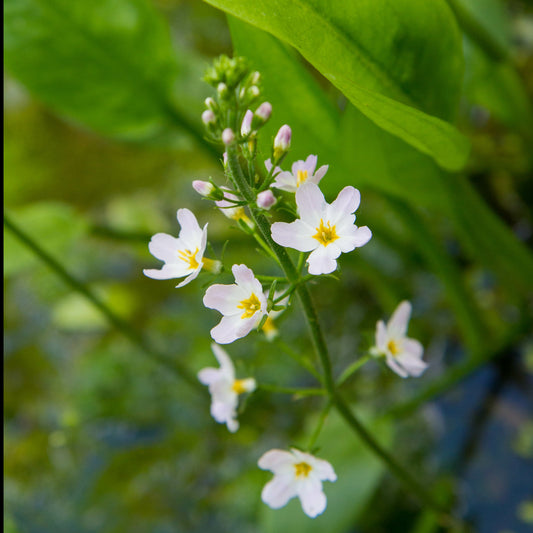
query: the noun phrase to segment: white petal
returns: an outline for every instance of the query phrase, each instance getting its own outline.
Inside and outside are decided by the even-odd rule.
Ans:
[[[406,301],[402,301],[398,306],[391,317],[387,325],[388,330],[390,335],[395,337],[398,336],[404,336],[407,330],[407,326],[410,318],[411,310],[411,306],[410,302]]]
[[[282,246],[290,247],[300,251],[306,252],[314,249],[319,245],[318,241],[311,236],[316,233],[316,229],[313,228],[300,220],[296,220],[291,223],[277,222],[271,225],[271,229],[272,237],[274,241]]]
[[[386,362],[389,367],[392,370],[401,377],[405,378],[409,376],[406,370],[401,366],[397,363],[393,356],[387,354],[386,358]]]
[[[337,248],[332,248],[332,244],[326,247],[320,246],[313,251],[308,257],[307,262],[309,266],[308,270],[310,274],[317,275],[330,273],[336,270],[337,266],[336,257],[340,256],[340,250]],[[332,251],[327,251],[329,247]]]
[[[314,518],[318,515],[324,512],[327,502],[326,496],[322,490],[322,485],[319,480],[311,476],[310,476],[298,485],[298,493],[302,506],[303,510],[309,517]]]
[[[242,321],[239,315],[234,315],[232,316],[224,316],[218,325],[211,329],[211,336],[218,344],[229,344],[245,335],[238,334],[238,329]]]
[[[227,353],[222,347],[217,345],[216,343],[212,343],[211,348],[216,358],[220,365],[222,371],[229,381],[233,381],[235,378],[235,371],[233,363],[231,359]]]
[[[231,433],[235,433],[239,428],[239,422],[234,418],[229,418],[226,422],[227,427],[228,429]]]
[[[251,317],[243,319],[242,320],[238,314],[239,322],[236,327],[235,332],[237,338],[241,338],[247,335],[251,331],[255,328],[258,322],[266,312],[266,307],[264,312],[260,311],[255,312]]]
[[[332,466],[328,461],[312,456],[312,461],[308,462],[312,466],[313,470],[318,478],[323,481],[327,480],[333,482],[337,480],[337,476]]]
[[[338,246],[343,253],[346,253],[351,251],[358,247],[361,247],[369,241],[372,235],[369,229],[365,226],[359,228],[355,226],[352,226],[349,231],[341,234],[334,244]]]
[[[236,416],[235,409],[235,405],[228,403],[217,401],[213,401],[210,410],[211,414],[216,421],[220,423],[225,423]]]
[[[213,367],[208,367],[199,371],[197,375],[200,382],[205,385],[209,385],[217,381],[220,377],[220,369],[212,368]]]
[[[323,217],[327,205],[323,195],[318,186],[311,182],[305,182],[297,189],[295,197],[299,215],[302,220],[313,227],[317,227]]]
[[[255,379],[253,378],[245,378],[247,379],[238,380],[240,381],[240,385],[243,391],[248,392],[253,392],[256,388],[257,384]]]
[[[181,228],[179,236],[185,245],[184,248],[194,251],[196,247],[200,246],[202,236],[202,232],[195,216],[189,209],[184,208],[177,211],[177,218]]]
[[[290,192],[295,192],[297,189],[297,183],[296,179],[292,173],[287,171],[283,171],[276,175],[275,182],[271,185],[273,187]]]
[[[380,352],[385,352],[386,346],[388,340],[387,329],[383,320],[379,320],[376,325],[376,346]]]
[[[167,262],[174,262],[177,258],[177,253],[180,248],[180,244],[178,239],[170,235],[163,233],[153,235],[148,246],[151,254],[158,259]]]
[[[336,199],[330,204],[331,213],[336,213],[338,218],[345,214],[351,214],[355,212],[359,206],[360,202],[360,192],[352,186],[347,186],[340,191]]]
[[[308,172],[309,177],[313,176],[314,172],[316,168],[317,160],[317,156],[315,155],[309,155],[305,161],[302,166],[302,169],[307,170]]]
[[[276,449],[272,449],[263,454],[258,461],[258,466],[264,470],[269,470],[275,473],[280,472],[285,472],[289,473],[293,471],[294,459],[293,454],[284,450]]]
[[[276,476],[269,482],[265,486],[262,491],[261,497],[262,501],[274,509],[278,509],[286,505],[290,499],[296,495],[296,485],[293,475],[280,475]]]
[[[405,338],[403,341],[403,348],[405,352],[414,357],[419,359],[422,357],[424,349],[422,345],[418,340],[409,338]]]
[[[160,269],[144,269],[143,271],[144,275],[153,279],[161,280],[165,280],[170,279],[179,278],[187,275],[189,271],[185,266],[172,264],[166,264]]]
[[[254,285],[253,284],[256,279],[252,270],[243,264],[238,265],[234,264],[232,267],[232,272],[235,278],[236,283],[240,286],[247,292],[253,290]]]
[[[209,287],[204,295],[203,302],[206,307],[217,310],[224,315],[232,315],[239,311],[237,307],[242,299],[246,296],[238,286],[234,285],[228,285],[216,284]]]
[[[196,269],[190,273],[188,277],[177,285],[176,288],[180,288],[192,281],[197,277],[201,270],[201,265]]]
[[[409,375],[414,377],[418,377],[427,369],[428,365],[424,361],[413,356],[408,354],[404,354],[403,356],[398,356],[397,360],[408,373]]]

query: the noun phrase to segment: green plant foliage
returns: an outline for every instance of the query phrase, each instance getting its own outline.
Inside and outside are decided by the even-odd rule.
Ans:
[[[67,205],[53,202],[43,202],[25,206],[10,213],[14,221],[31,234],[39,244],[55,257],[60,258],[69,250],[71,246],[87,234],[87,221],[71,207]],[[6,277],[25,271],[40,264],[39,259],[30,251],[10,232],[4,229],[4,273]]]
[[[172,92],[181,67],[171,44],[168,28],[149,0],[81,0],[73,2],[69,0],[7,0],[4,4],[5,57],[8,70],[28,88],[37,98],[68,118],[108,136],[132,139],[142,139],[158,133],[173,117],[181,120],[172,102]]]
[[[381,127],[430,155],[444,168],[457,169],[464,165],[468,152],[468,141],[452,126],[436,117],[450,118],[454,115],[461,83],[462,71],[462,56],[460,36],[450,12],[443,2],[434,2],[430,5],[424,2],[408,0],[391,4],[384,0],[377,7],[375,1],[353,3],[339,2],[320,3],[301,0],[293,2],[230,2],[210,0],[212,4],[231,14],[271,33],[295,47],[306,59],[337,87],[367,116]],[[298,20],[305,20],[306,24],[294,24]]]

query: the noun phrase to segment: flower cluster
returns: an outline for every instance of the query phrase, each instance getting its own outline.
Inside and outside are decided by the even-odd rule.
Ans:
[[[206,80],[216,89],[217,99],[208,98],[202,118],[210,139],[224,149],[224,171],[228,182],[222,186],[210,181],[194,180],[193,188],[250,236],[281,266],[274,244],[309,254],[306,259],[310,277],[333,273],[337,269],[340,256],[368,243],[373,235],[367,226],[357,226],[355,213],[360,203],[360,192],[352,186],[345,186],[329,204],[320,187],[329,165],[317,166],[317,156],[312,154],[304,160],[294,161],[289,172],[281,167],[290,147],[292,132],[287,124],[280,128],[272,144],[270,158],[258,165],[257,139],[260,129],[270,117],[273,107],[267,102],[256,104],[261,94],[259,73],[250,71],[242,59],[232,59],[222,56],[207,73]],[[230,432],[238,431],[237,409],[240,395],[261,387],[254,378],[237,379],[233,363],[223,347],[246,336],[254,330],[261,330],[270,341],[278,334],[273,320],[291,305],[291,295],[306,278],[298,271],[298,279],[278,278],[266,288],[246,264],[232,264],[231,269],[234,280],[232,284],[211,283],[202,299],[205,307],[219,312],[222,316],[219,323],[211,329],[212,349],[220,368],[203,368],[198,374],[199,381],[208,387],[212,398],[211,414],[218,423],[225,424]],[[321,482],[337,480],[331,463],[292,447],[290,451],[270,450],[259,459],[259,467],[274,472],[274,478],[263,487],[262,500],[274,509],[284,506],[293,497],[298,497],[306,514],[313,518],[325,510],[326,499]],[[144,269],[145,276],[157,279],[184,278],[176,287],[182,287],[195,279],[202,270],[218,275],[227,270],[220,261],[206,258],[207,224],[201,228],[194,214],[189,209],[178,209],[177,216],[181,229],[178,238],[162,233],[155,234],[149,245],[150,252],[164,263],[162,269]],[[411,309],[409,302],[402,302],[386,326],[381,320],[377,323],[376,344],[370,352],[376,356],[384,356],[388,366],[402,377],[420,375],[427,365],[421,360],[423,350],[420,343],[405,336]],[[267,218],[283,212],[294,213],[293,221],[274,221],[268,230]],[[306,257],[301,255],[300,270]]]

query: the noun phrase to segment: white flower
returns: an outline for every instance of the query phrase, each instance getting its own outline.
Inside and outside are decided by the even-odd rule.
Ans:
[[[377,321],[376,332],[376,344],[371,350],[372,354],[378,356],[385,356],[387,365],[396,373],[403,378],[410,376],[418,377],[424,372],[428,365],[422,359],[423,351],[423,347],[419,341],[406,337],[407,328],[411,312],[411,304],[407,301],[403,301],[398,306],[386,326],[382,320]]]
[[[161,269],[144,269],[143,273],[148,277],[159,280],[186,277],[176,288],[182,287],[197,277],[205,262],[215,263],[203,257],[207,239],[207,224],[201,229],[194,214],[186,208],[177,210],[177,218],[181,228],[178,239],[165,233],[159,233],[153,236],[149,244],[149,250],[151,254],[165,263]]]
[[[354,223],[356,218],[354,214],[360,203],[360,192],[350,185],[340,191],[335,201],[330,204],[326,203],[323,195],[318,186],[311,182],[307,182],[297,189],[295,198],[300,218],[291,223],[276,222],[271,226],[272,237],[274,241],[283,246],[291,247],[303,252],[312,251],[307,260],[309,272],[314,275],[333,273],[337,266],[336,259],[343,253],[348,252],[367,243],[373,235],[367,226],[357,227]]]
[[[274,472],[274,477],[263,489],[261,497],[264,503],[275,509],[283,507],[295,496],[299,497],[303,510],[309,517],[314,518],[325,510],[327,502],[326,496],[322,490],[322,481],[336,481],[337,477],[330,463],[291,447],[290,452],[274,449],[267,452],[259,459],[258,466],[262,469]]]
[[[232,271],[235,278],[236,284],[228,285],[215,284],[208,288],[204,297],[203,302],[206,307],[217,310],[224,315],[219,324],[211,330],[211,336],[218,344],[227,344],[245,336],[256,326],[258,322],[267,312],[267,299],[263,293],[261,284],[255,277],[253,271],[245,265],[232,265]]]
[[[224,194],[224,199],[222,200],[215,201],[215,203],[226,217],[236,221],[241,220],[247,224],[250,228],[254,229],[254,224],[246,214],[243,206],[237,204],[241,199],[237,196],[229,191],[226,187],[220,187]]]
[[[252,392],[256,387],[256,382],[253,378],[239,379],[235,379],[235,371],[233,363],[227,353],[219,346],[213,343],[211,347],[215,356],[220,364],[220,368],[204,368],[198,374],[198,380],[209,387],[209,391],[212,397],[211,410],[211,414],[217,422],[226,424],[229,431],[234,433],[239,428],[239,424],[236,418],[236,411],[238,404],[238,395],[245,392]]]
[[[295,192],[303,183],[310,182],[318,184],[327,171],[329,167],[328,165],[323,165],[315,172],[317,161],[317,155],[309,155],[305,161],[301,160],[294,162],[291,168],[291,172],[287,171],[280,171],[276,176],[272,187],[284,190],[290,192]],[[264,163],[269,171],[271,166],[270,160]]]

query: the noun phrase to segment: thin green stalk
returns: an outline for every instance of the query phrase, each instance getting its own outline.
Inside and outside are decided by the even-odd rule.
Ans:
[[[57,274],[65,283],[88,300],[99,310],[109,323],[124,335],[146,355],[178,376],[205,397],[207,397],[207,391],[190,371],[181,362],[153,349],[143,337],[131,326],[116,314],[99,299],[95,295],[86,285],[71,274],[54,258],[34,241],[30,236],[18,227],[8,216],[4,214],[4,226],[10,231],[28,248]]]
[[[353,363],[345,369],[345,370],[337,380],[336,386],[339,387],[353,374],[373,357],[369,354],[358,359]]]
[[[382,447],[357,419],[343,399],[338,393],[333,378],[330,360],[327,347],[310,294],[305,284],[299,284],[296,289],[309,329],[315,350],[319,357],[323,371],[323,378],[328,397],[332,403],[347,423],[371,450],[388,466],[390,470],[412,490],[426,506],[439,514],[445,514],[445,510],[432,499],[427,490]],[[236,147],[232,146],[227,149],[228,162],[233,178],[243,197],[249,204],[252,216],[259,230],[265,241],[272,249],[278,258],[279,262],[289,281],[294,284],[298,281],[299,275],[285,249],[274,242],[271,236],[269,223],[261,213],[252,207],[255,203],[255,194],[248,184],[239,164]]]
[[[326,394],[326,390],[319,388],[297,388],[280,386],[273,384],[260,383],[257,387],[260,390],[264,390],[277,393],[288,394],[303,396],[317,396]]]
[[[328,414],[332,406],[332,403],[329,399],[327,403],[320,414],[319,419],[317,425],[308,442],[306,449],[311,453],[320,434]]]
[[[277,339],[276,344],[279,348],[292,358],[314,376],[318,381],[322,383],[323,379],[320,373],[317,372],[317,371],[309,359],[306,358],[295,351],[289,346],[281,340]]]

